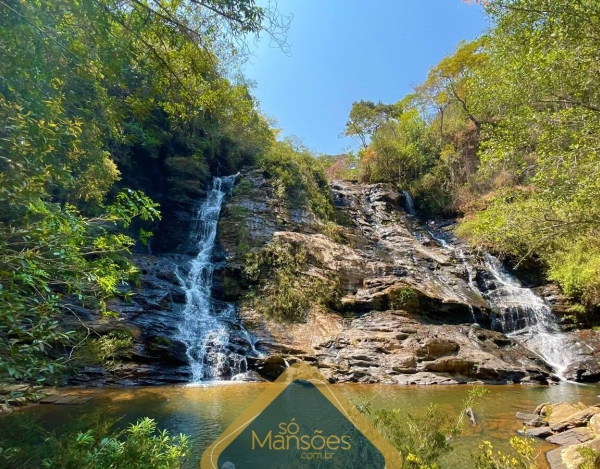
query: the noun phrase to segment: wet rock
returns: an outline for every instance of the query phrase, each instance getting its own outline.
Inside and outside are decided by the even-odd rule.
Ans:
[[[592,439],[592,431],[588,428],[575,428],[570,430],[550,436],[545,440],[551,443],[563,446],[568,445],[576,444],[585,442]]]
[[[535,428],[529,428],[524,431],[519,429],[518,433],[522,435],[539,438],[545,438],[549,436],[553,435],[553,433],[548,426],[542,426]]]
[[[600,331],[594,330],[586,330],[572,332],[568,334],[570,346],[569,353],[574,357],[575,361],[567,369],[564,373],[565,378],[574,381],[592,383],[600,381]]]
[[[262,382],[267,381],[261,375],[254,371],[250,371],[242,373],[233,376],[230,381],[255,382]]]
[[[149,336],[145,342],[145,349],[147,353],[153,357],[157,357],[165,363],[176,365],[184,365],[188,363],[188,360],[186,352],[186,346],[179,340],[162,336]]]
[[[253,366],[255,372],[259,374],[262,377],[272,381],[276,379],[288,368],[289,364],[283,357],[279,356],[273,356],[273,355],[263,359],[260,358],[256,360]]]

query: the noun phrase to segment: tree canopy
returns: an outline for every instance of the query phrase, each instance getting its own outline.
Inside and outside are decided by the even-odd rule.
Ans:
[[[239,167],[253,162],[258,154],[271,146],[275,137],[237,67],[244,57],[249,36],[264,33],[285,49],[285,35],[289,22],[275,10],[257,6],[254,0],[192,0],[188,2],[143,0],[58,0],[34,2],[0,1],[0,118],[4,124],[0,130],[0,320],[0,378],[44,380],[75,355],[80,338],[59,319],[73,315],[76,305],[91,306],[105,312],[105,300],[110,296],[127,294],[127,286],[136,271],[126,255],[137,240],[147,243],[160,216],[159,207],[145,192],[183,203],[194,198],[211,173],[233,172]]]

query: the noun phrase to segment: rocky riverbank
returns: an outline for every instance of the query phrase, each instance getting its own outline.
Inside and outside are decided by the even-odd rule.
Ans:
[[[554,404],[546,403],[540,404],[531,414],[517,413],[517,418],[521,420],[526,429],[518,432],[524,435],[544,439],[548,442],[559,447],[546,453],[546,457],[551,469],[579,469],[586,460],[586,450],[588,463],[594,460],[600,463],[600,404],[586,407],[583,403],[575,404],[563,402]],[[590,465],[586,467],[599,467]],[[594,456],[593,451],[597,452]]]

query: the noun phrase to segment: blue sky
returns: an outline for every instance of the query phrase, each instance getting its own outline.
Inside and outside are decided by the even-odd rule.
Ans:
[[[279,0],[279,10],[283,13],[294,13],[288,40],[292,52],[287,56],[264,39],[254,50],[254,55],[245,67],[245,75],[258,83],[253,93],[260,101],[265,114],[276,119],[285,136],[296,135],[313,151],[329,154],[337,154],[357,145],[349,138],[338,138],[344,127],[352,102],[364,99],[391,103],[399,100],[425,79],[429,68],[452,51],[461,39],[470,40],[484,32],[487,22],[480,7],[466,4],[458,0]]]

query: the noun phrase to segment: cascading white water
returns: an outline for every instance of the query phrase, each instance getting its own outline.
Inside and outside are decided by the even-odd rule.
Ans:
[[[222,204],[226,195],[231,189],[236,179],[236,175],[220,178],[214,177],[212,188],[198,210],[195,224],[190,235],[190,241],[198,252],[196,258],[191,261],[191,267],[186,278],[178,277],[186,294],[186,304],[179,327],[179,339],[186,345],[188,358],[192,373],[192,381],[197,382],[202,380],[224,378],[246,371],[247,367],[245,355],[234,352],[235,347],[230,344],[231,324],[237,322],[234,304],[214,301],[211,294],[214,268],[212,256]],[[254,345],[249,333],[245,329],[241,329],[246,335],[251,348],[250,352],[255,352]]]
[[[411,215],[415,215],[414,203],[412,198],[409,192],[405,190],[402,191],[405,197],[406,207],[406,212]]]
[[[481,292],[475,280],[475,271],[462,248],[436,234],[432,228],[424,227],[432,238],[439,243],[441,247],[453,250],[457,259],[461,261],[466,269],[469,288],[478,293],[486,299],[492,310],[492,328],[500,331],[513,338],[535,353],[549,365],[555,369],[557,375],[562,378],[569,364],[573,361],[567,347],[568,339],[566,335],[562,334],[550,307],[529,288],[525,288],[503,268],[502,263],[495,257],[489,254],[484,255],[484,265],[494,280],[495,288]],[[473,308],[469,307],[475,319]]]
[[[483,294],[493,311],[493,327],[516,339],[526,347],[538,355],[547,363],[555,369],[558,376],[562,377],[565,371],[572,360],[567,350],[567,336],[561,333],[550,307],[530,289],[522,287],[520,283],[505,270],[499,260],[493,256],[486,254],[484,258],[484,263],[488,271],[493,276],[496,288]]]

